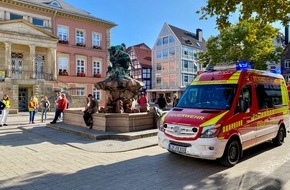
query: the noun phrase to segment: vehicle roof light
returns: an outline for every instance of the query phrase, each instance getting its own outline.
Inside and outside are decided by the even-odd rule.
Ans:
[[[274,69],[269,70],[273,73],[277,74],[281,74],[281,70],[276,68]]]
[[[210,65],[207,65],[205,69],[207,71],[214,71],[214,66]]]
[[[247,61],[240,61],[236,63],[236,69],[239,70],[251,69],[251,63]]]

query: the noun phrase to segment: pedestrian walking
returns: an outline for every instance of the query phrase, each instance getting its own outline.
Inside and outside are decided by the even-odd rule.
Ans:
[[[92,129],[93,125],[93,119],[92,115],[97,112],[98,112],[98,102],[94,100],[93,96],[91,95],[93,94],[89,94],[87,98],[87,104],[84,111],[84,116],[83,116],[85,124],[91,129]]]
[[[2,113],[5,107],[5,105],[0,98],[0,122],[2,119]],[[1,128],[3,126],[1,125],[0,125]]]
[[[2,111],[2,115],[0,121],[0,126],[7,126],[7,119],[9,112],[10,106],[11,108],[11,103],[9,99],[9,96],[6,94],[5,94],[2,99],[2,101],[5,105],[5,107]]]
[[[35,99],[33,95],[28,103],[29,117],[29,124],[34,124],[34,119],[37,107],[37,102],[35,102]]]
[[[65,94],[63,93],[61,93],[61,99],[58,100],[57,105],[57,110],[55,114],[55,116],[52,122],[49,123],[54,124],[55,124],[59,117],[63,112],[63,111],[67,109],[67,99]]]
[[[50,107],[50,103],[47,96],[43,96],[40,103],[42,113],[41,116],[41,122],[45,122],[47,118],[47,111],[49,111]]]
[[[178,98],[177,94],[175,94],[177,93],[173,94],[173,98],[172,103],[173,101],[172,107],[176,107],[177,104],[179,99]]]
[[[36,109],[35,110],[35,115],[38,111],[39,107],[39,103],[38,99],[35,95],[31,96],[33,97],[33,100],[35,104]]]
[[[62,99],[62,93],[61,92],[57,92],[56,94],[55,107],[55,115],[57,113],[59,101]],[[61,113],[59,117],[60,119],[61,117]]]
[[[160,109],[164,110],[166,107],[167,106],[167,102],[165,98],[165,96],[163,93],[161,94],[160,95],[157,102]]]

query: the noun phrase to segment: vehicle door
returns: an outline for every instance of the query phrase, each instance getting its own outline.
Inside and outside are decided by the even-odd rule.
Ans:
[[[282,117],[282,113],[277,113],[276,114],[275,109],[281,106],[278,105],[282,105],[282,97],[281,88],[279,84],[256,84],[255,86],[256,96],[258,104],[258,109],[259,109],[257,118],[256,119],[257,124],[256,127],[257,132],[256,141],[257,144],[273,138],[276,136],[279,125],[279,121]]]
[[[241,136],[241,138],[243,149],[250,148],[248,147],[254,146],[255,142],[256,132],[256,123],[253,119],[252,121],[253,113],[254,115],[257,111],[255,104],[253,104],[253,100],[256,98],[253,96],[253,85],[247,84],[242,87],[242,89],[240,95],[239,94],[239,99],[237,103],[236,110],[235,112],[237,117],[242,121],[242,125],[238,128],[238,130]]]

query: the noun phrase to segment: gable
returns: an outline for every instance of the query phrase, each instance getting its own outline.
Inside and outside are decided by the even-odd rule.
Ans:
[[[167,25],[164,25],[161,31],[160,36],[165,36],[170,34],[171,33],[168,28]]]
[[[35,26],[28,22],[23,20],[15,20],[11,21],[1,21],[0,24],[0,32],[7,33],[11,33],[15,35],[28,36],[32,36],[36,38],[53,39],[58,40],[58,37],[47,31],[36,26]]]

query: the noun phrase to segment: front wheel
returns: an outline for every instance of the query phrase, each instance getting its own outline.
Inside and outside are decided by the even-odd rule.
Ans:
[[[285,132],[283,127],[280,127],[276,137],[273,139],[273,143],[277,146],[279,146],[283,144],[284,142]]]
[[[225,149],[224,153],[220,160],[220,162],[223,166],[224,165],[228,167],[231,167],[238,163],[241,153],[241,149],[238,141],[236,140],[231,140],[227,145]]]

